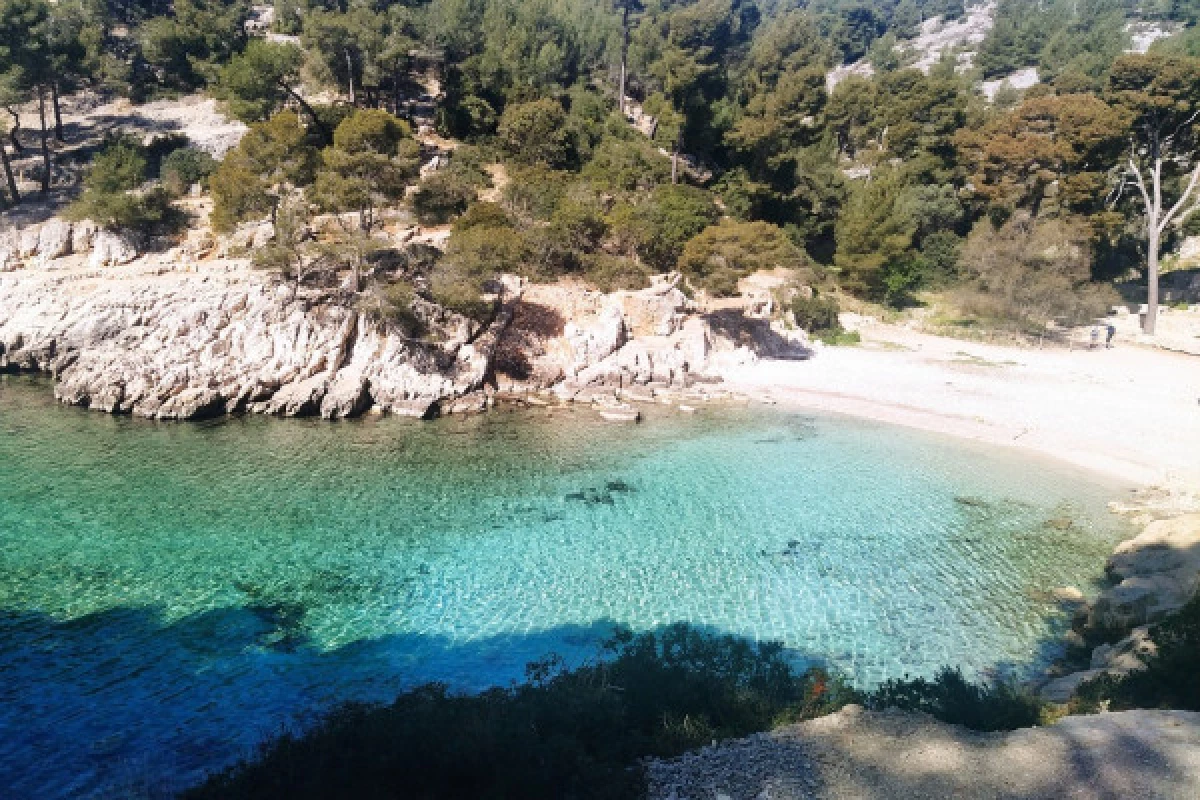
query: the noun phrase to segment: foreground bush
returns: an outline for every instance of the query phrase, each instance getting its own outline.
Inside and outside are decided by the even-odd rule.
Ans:
[[[1014,685],[1001,682],[993,685],[969,683],[959,669],[946,667],[939,671],[932,681],[923,678],[894,680],[887,681],[869,695],[867,704],[870,709],[895,708],[928,713],[941,721],[983,731],[1009,730],[1036,725],[1041,717],[1042,704],[1035,695]]]
[[[1072,711],[1083,712],[1095,711],[1106,706],[1111,710],[1123,710],[1135,708],[1165,708],[1200,711],[1200,594],[1185,606],[1153,629],[1152,638],[1158,648],[1157,655],[1148,660],[1146,669],[1118,677],[1106,675],[1080,686],[1072,705]]]
[[[529,667],[530,683],[467,697],[431,684],[405,693],[389,706],[352,705],[340,708],[305,736],[286,734],[266,744],[256,761],[235,766],[184,796],[192,798],[286,797],[290,799],[348,797],[624,798],[641,794],[642,780],[637,760],[647,756],[672,756],[719,738],[741,736],[784,722],[827,714],[855,698],[855,693],[819,669],[798,675],[777,644],[758,645],[733,637],[708,635],[680,624],[656,634],[617,634],[602,662],[568,671],[552,659]]]

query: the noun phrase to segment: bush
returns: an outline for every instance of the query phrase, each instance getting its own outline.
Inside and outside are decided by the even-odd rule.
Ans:
[[[469,206],[466,210],[454,223],[452,227],[452,233],[463,233],[474,228],[513,228],[513,222],[502,206],[493,202],[476,202]]]
[[[516,163],[526,165],[542,165],[554,168],[567,167],[574,157],[572,138],[567,126],[567,117],[560,103],[550,99],[543,99],[531,102],[514,104],[506,108],[501,116],[497,132],[499,144],[506,154]]]
[[[821,294],[814,288],[810,297],[798,293],[792,300],[790,309],[794,316],[797,326],[810,333],[834,331],[840,330],[839,317],[840,307],[836,298],[828,295]]]
[[[944,722],[983,731],[1011,730],[1036,725],[1041,718],[1042,704],[1036,696],[1012,684],[1002,682],[991,685],[969,683],[959,669],[946,667],[940,670],[932,681],[921,678],[886,681],[868,695],[867,706],[874,710],[889,708],[925,712]]]
[[[687,242],[717,220],[719,213],[710,194],[698,188],[680,185],[657,186],[650,195],[634,204],[622,204],[613,210],[609,222],[622,248],[631,255],[635,254],[656,271],[663,272],[674,269]]]
[[[412,199],[413,208],[419,220],[424,224],[441,224],[464,212],[476,197],[476,187],[456,171],[447,168],[430,173],[422,179]]]
[[[520,217],[541,220],[548,220],[565,198],[571,179],[570,173],[536,166],[510,171],[510,181],[503,191],[503,203],[508,210]]]
[[[779,227],[765,222],[745,222],[723,221],[706,229],[686,243],[679,259],[678,266],[695,287],[707,289],[716,296],[731,296],[737,293],[739,280],[757,271],[781,268],[796,269],[807,263],[804,254]]]
[[[583,265],[585,279],[591,284],[602,291],[609,292],[621,290],[638,290],[647,286],[651,272],[647,267],[631,259],[607,254],[596,254],[585,259]]]
[[[1094,711],[1105,705],[1112,711],[1136,708],[1164,708],[1200,711],[1200,595],[1197,595],[1184,607],[1153,628],[1152,638],[1157,647],[1157,654],[1147,660],[1146,669],[1118,677],[1105,675],[1081,685],[1072,704],[1072,711]]]
[[[191,147],[183,147],[168,154],[162,161],[160,174],[165,186],[175,194],[183,194],[194,184],[207,185],[208,178],[217,169],[217,162],[205,151]]]
[[[628,191],[649,190],[656,186],[670,183],[670,159],[657,151],[650,143],[642,139],[624,140],[609,137],[602,140],[581,172],[582,177],[602,188]]]
[[[206,798],[290,797],[298,799],[324,797],[384,798],[399,797],[582,798],[629,798],[643,789],[638,760],[647,756],[670,757],[718,738],[741,736],[778,724],[828,713],[857,698],[840,680],[818,669],[798,675],[778,644],[756,644],[732,637],[707,634],[679,624],[655,634],[618,633],[608,645],[605,660],[569,671],[553,658],[530,665],[528,683],[509,689],[495,689],[473,696],[454,695],[441,686],[426,686],[405,693],[389,706],[348,705],[331,714],[305,736],[285,734],[264,746],[257,760],[231,768],[184,795],[195,800]]]
[[[1082,324],[1102,315],[1117,298],[1111,286],[1092,282],[1092,231],[1086,222],[1077,217],[1035,219],[1025,212],[1017,212],[998,229],[985,219],[978,222],[963,247],[960,262],[963,273],[971,281],[965,292],[960,293],[959,301],[965,310],[1002,327],[1011,327],[1030,333],[1044,332],[1047,321],[1054,320],[1067,325]]]
[[[84,179],[85,192],[68,209],[67,216],[74,219],[89,219],[104,228],[150,234],[170,223],[177,221],[168,192],[160,188],[141,189],[147,175],[148,163],[144,148],[132,137],[119,136],[109,138],[94,159]]]

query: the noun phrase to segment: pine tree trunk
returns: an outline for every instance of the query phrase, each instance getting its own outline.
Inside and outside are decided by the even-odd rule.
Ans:
[[[320,118],[317,113],[311,106],[302,96],[283,81],[278,82],[284,91],[295,100],[309,117],[322,136],[326,145],[332,144],[332,133],[327,126]]]
[[[41,148],[44,168],[41,185],[41,190],[44,195],[49,192],[51,183],[51,161],[49,143],[49,132],[47,127],[45,87],[39,84],[38,91],[40,127],[41,135]]]
[[[58,142],[64,142],[64,135],[59,91],[57,82],[51,83],[55,131],[55,137]]]
[[[1143,332],[1148,335],[1155,335],[1159,301],[1159,257],[1160,239],[1156,224],[1151,224],[1148,245],[1147,276],[1147,312],[1143,322]],[[1157,222],[1156,215],[1153,223]]]
[[[19,140],[18,134],[21,129],[21,122],[19,113],[10,107],[6,107],[8,112],[13,118],[14,124],[10,132],[10,140],[13,147],[14,155],[20,156],[23,152],[23,148]]]
[[[11,163],[6,150],[3,145],[0,145],[0,161],[2,161],[4,171],[11,199],[13,205],[19,204],[21,199],[12,169]]]
[[[678,183],[678,147],[672,149],[671,166],[671,181],[673,185]]]
[[[349,93],[350,101],[352,106],[357,106],[353,70],[353,64],[350,52],[346,49],[345,54],[348,72],[347,72],[349,87]]]
[[[619,86],[619,110],[624,117],[626,112],[626,106],[627,58],[629,41],[628,22],[629,10],[627,2],[623,7],[622,24],[622,45],[620,71]]]

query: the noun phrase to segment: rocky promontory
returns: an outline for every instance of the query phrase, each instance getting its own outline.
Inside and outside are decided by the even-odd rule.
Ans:
[[[191,419],[237,412],[342,418],[373,411],[426,417],[440,413],[484,410],[499,393],[524,396],[545,392],[551,400],[626,404],[632,399],[719,382],[722,365],[755,360],[759,353],[805,357],[809,352],[805,335],[738,312],[717,319],[700,315],[670,278],[644,290],[605,294],[574,283],[531,287],[515,277],[503,279],[494,315],[483,326],[418,298],[417,305],[427,331],[419,339],[358,307],[352,294],[336,289],[301,288],[250,268],[249,259],[232,257],[220,241],[199,249],[191,242],[160,253],[139,254],[133,244],[84,224],[53,219],[0,236],[0,369],[48,372],[56,378],[55,394],[64,403],[158,419]]]

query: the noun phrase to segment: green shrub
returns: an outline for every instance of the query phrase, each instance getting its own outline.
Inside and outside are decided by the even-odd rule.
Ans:
[[[513,222],[502,206],[493,202],[477,202],[470,205],[466,210],[454,223],[452,227],[453,233],[463,233],[474,228],[513,228]]]
[[[208,178],[217,169],[217,162],[205,151],[191,147],[184,147],[170,152],[162,161],[160,172],[161,179],[168,189],[177,194],[183,194],[194,184],[207,185]]]
[[[617,633],[602,660],[570,671],[554,658],[530,665],[528,684],[469,696],[453,694],[436,684],[406,692],[389,706],[350,705],[337,710],[306,735],[283,734],[265,745],[257,759],[220,773],[184,796],[193,799],[354,797],[363,800],[398,797],[581,798],[629,798],[642,790],[639,760],[647,756],[669,757],[719,738],[742,736],[781,723],[826,714],[858,698],[840,680],[819,669],[799,675],[778,644],[756,644],[728,636],[715,636],[679,624],[654,634]]]
[[[706,289],[717,296],[731,296],[737,293],[739,280],[759,270],[794,269],[804,266],[807,260],[803,253],[781,228],[766,222],[740,222],[726,220],[705,229],[686,243],[679,258],[678,267],[696,287]]]
[[[816,334],[816,338],[824,344],[832,346],[853,346],[861,343],[861,334],[857,331],[847,331],[838,327],[837,329],[822,331]]]
[[[810,333],[814,333],[840,330],[839,317],[840,307],[836,298],[826,294],[821,294],[814,288],[810,297],[798,293],[791,302],[791,310],[799,327]]]
[[[652,273],[646,266],[628,258],[600,253],[584,259],[584,278],[591,284],[602,291],[633,290],[645,288]]]
[[[548,220],[565,198],[571,179],[570,173],[535,166],[510,171],[510,180],[503,193],[503,203],[508,210],[520,217],[541,220]]]
[[[541,164],[553,168],[567,167],[574,157],[572,137],[567,125],[567,117],[560,103],[549,98],[531,102],[514,104],[507,107],[501,116],[497,131],[498,144],[514,162],[525,165]]]
[[[867,706],[872,709],[894,708],[928,713],[941,721],[983,731],[1011,730],[1036,725],[1041,718],[1042,704],[1036,696],[1012,684],[1001,682],[991,685],[969,683],[959,669],[946,667],[940,670],[932,680],[903,678],[886,681],[868,695]]]
[[[148,163],[145,150],[134,137],[118,136],[109,138],[95,157],[84,179],[84,192],[68,209],[67,216],[73,219],[90,219],[103,228],[149,234],[179,220],[174,211],[169,193],[160,187],[145,190],[141,188],[147,177]]]
[[[412,199],[413,209],[422,224],[442,224],[465,211],[476,196],[476,188],[471,182],[452,169],[443,169],[431,173],[422,179]]]
[[[617,206],[609,216],[609,223],[621,247],[630,255],[635,254],[656,271],[664,272],[675,268],[686,243],[718,219],[719,213],[710,194],[698,188],[681,185],[663,185],[655,188],[649,196],[632,203],[623,203]]]
[[[1153,628],[1152,638],[1157,647],[1157,654],[1147,660],[1146,669],[1118,677],[1105,675],[1084,684],[1078,690],[1072,704],[1072,711],[1094,711],[1106,704],[1111,711],[1138,708],[1165,708],[1200,711],[1200,594],[1184,607]]]

